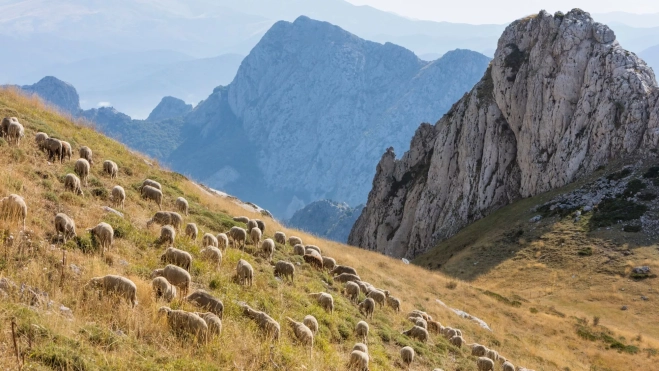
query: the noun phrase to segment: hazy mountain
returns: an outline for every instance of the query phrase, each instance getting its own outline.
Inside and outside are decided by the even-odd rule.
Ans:
[[[659,13],[641,14],[622,12],[611,12],[607,13],[597,13],[591,14],[596,21],[611,25],[620,24],[638,28],[646,28],[659,27]]]
[[[659,44],[649,48],[641,52],[639,55],[653,70],[655,72],[655,76],[659,71]]]
[[[344,243],[347,241],[351,228],[360,214],[364,205],[360,205],[356,207],[351,207],[345,203],[340,203],[329,200],[321,200],[310,203],[296,212],[287,223],[288,226],[308,232],[321,237]]]

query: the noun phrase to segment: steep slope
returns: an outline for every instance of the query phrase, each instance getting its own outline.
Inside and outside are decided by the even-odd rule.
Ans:
[[[363,40],[335,26],[300,16],[294,23],[280,22],[273,26],[243,62],[233,82],[226,88],[218,89],[205,101],[199,104],[185,121],[191,133],[169,160],[173,168],[245,199],[261,194],[263,205],[279,216],[288,217],[306,203],[325,197],[356,205],[365,200],[372,172],[371,166],[377,159],[386,142],[402,147],[419,122],[434,120],[442,114],[478,80],[488,63],[488,58],[475,52],[456,50],[433,62],[420,61],[412,52],[392,44],[379,44]],[[223,158],[229,151],[221,146],[209,148],[204,144],[214,136],[251,146],[249,151],[243,148],[240,163]]]
[[[353,208],[344,203],[339,203],[329,200],[321,200],[310,203],[296,212],[286,223],[290,227],[308,232],[320,237],[343,243],[347,241],[351,229],[358,216],[360,215],[363,204]]]
[[[422,125],[413,137],[410,149],[397,161],[393,150],[387,151],[379,162],[367,205],[351,232],[349,244],[395,256],[414,257],[457,232],[466,225],[517,199],[532,196],[567,184],[618,157],[635,153],[646,154],[657,145],[659,125],[656,82],[651,69],[641,60],[621,47],[608,27],[593,21],[588,13],[576,9],[566,14],[549,15],[545,12],[512,23],[501,36],[495,56],[485,75],[472,91],[455,104],[435,126]]]

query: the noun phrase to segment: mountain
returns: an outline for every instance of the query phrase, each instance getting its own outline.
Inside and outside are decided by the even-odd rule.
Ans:
[[[648,28],[659,27],[659,13],[647,13],[643,14],[623,12],[611,12],[607,13],[594,13],[593,18],[600,22],[608,24],[623,24],[631,27],[642,28]]]
[[[172,118],[181,117],[186,115],[191,112],[193,108],[192,105],[186,104],[183,100],[170,96],[162,98],[161,102],[157,105],[149,115],[146,121],[160,121]]]
[[[477,81],[490,60],[481,54],[465,50],[455,50],[432,62],[421,61],[414,53],[399,46],[366,41],[331,24],[301,17],[292,23],[282,21],[274,25],[244,60],[233,82],[226,87],[219,87],[185,118],[186,134],[184,141],[168,160],[171,167],[213,186],[263,206],[278,216],[286,218],[309,202],[328,198],[355,205],[365,201],[372,175],[371,164],[376,161],[386,142],[403,148],[418,123],[436,120]]]
[[[35,94],[49,104],[68,114],[75,116],[81,111],[78,94],[75,88],[70,84],[60,80],[52,76],[46,76],[34,84],[21,86],[20,89],[29,94]]]
[[[363,204],[353,208],[345,203],[339,203],[329,200],[318,200],[307,205],[303,208],[295,212],[287,223],[290,227],[308,232],[318,236],[339,242],[345,243],[352,227],[358,216],[360,215]]]
[[[651,157],[659,141],[658,90],[654,75],[646,63],[620,46],[613,31],[604,25],[593,21],[588,13],[575,9],[566,14],[557,13],[553,16],[545,12],[513,22],[500,37],[494,59],[480,82],[451,108],[434,126],[423,124],[417,129],[408,152],[398,159],[392,149],[387,150],[378,164],[366,207],[353,227],[348,242],[353,245],[399,257],[414,257],[452,236],[469,224],[518,199],[529,197],[561,187],[589,174],[613,160],[635,155]]]
[[[639,55],[655,72],[655,77],[657,72],[659,72],[659,44],[649,48],[641,52]]]

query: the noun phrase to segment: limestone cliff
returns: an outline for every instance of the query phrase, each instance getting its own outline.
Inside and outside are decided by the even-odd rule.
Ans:
[[[418,129],[407,152],[398,161],[390,148],[380,159],[366,207],[352,229],[349,239],[350,244],[394,256],[411,258],[449,237],[468,224],[519,198],[535,195],[564,185],[608,162],[612,158],[637,152],[650,154],[659,141],[659,94],[653,73],[646,63],[620,46],[613,32],[607,26],[594,22],[588,13],[575,9],[566,14],[558,13],[553,16],[545,12],[513,22],[500,37],[494,59],[481,81],[433,126],[425,124]]]

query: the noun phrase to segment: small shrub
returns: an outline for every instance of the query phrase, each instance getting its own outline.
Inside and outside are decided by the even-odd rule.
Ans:
[[[580,256],[592,256],[593,254],[593,252],[592,247],[588,246],[578,250],[577,254]]]
[[[53,189],[53,185],[52,181],[48,180],[44,180],[41,182],[41,186],[45,188],[44,189],[51,191]]]
[[[453,290],[457,288],[457,284],[458,285],[456,281],[450,281],[446,283],[446,288]]]
[[[55,193],[51,192],[46,192],[44,196],[44,198],[52,202],[57,203],[58,201],[58,197]]]
[[[122,167],[123,172],[127,175],[129,176],[133,176],[133,172],[131,168],[127,167]]]
[[[615,172],[611,174],[606,177],[609,180],[616,180],[616,181],[624,178],[631,174],[631,170],[629,169],[623,169],[623,170],[616,172]]]
[[[91,238],[88,233],[83,234],[85,235],[82,234],[74,238],[75,243],[77,248],[79,248],[82,252],[86,254],[88,253],[92,253],[96,252],[97,248],[95,247]]]
[[[591,218],[590,222],[592,228],[606,227],[618,222],[619,221],[626,221],[638,219],[649,209],[644,205],[635,203],[621,198],[607,198],[601,202]]]
[[[8,145],[6,141],[2,138],[0,138],[0,147],[4,147]]]
[[[600,321],[600,317],[598,316],[594,316],[593,319],[593,326],[598,326]]]
[[[640,225],[627,225],[623,226],[623,232],[629,232],[634,233],[642,231],[642,226]]]
[[[534,314],[537,314],[539,312],[538,309],[537,309],[533,307],[532,307],[528,309],[530,310],[529,311]]]
[[[645,192],[638,195],[637,198],[642,201],[652,201],[656,199],[657,197],[658,196],[654,193],[650,192]]]
[[[26,159],[26,155],[24,151],[22,149],[18,148],[14,148],[11,153],[11,157],[14,162],[21,163],[25,161]]]
[[[103,184],[98,178],[90,176],[88,180],[89,185],[92,187],[103,187]]]
[[[655,178],[659,177],[659,166],[652,166],[654,167],[650,167],[643,175],[643,178]]]
[[[499,294],[487,290],[483,292],[485,293],[484,294],[494,298],[499,301],[505,304],[515,307],[521,307],[522,303],[520,301],[516,300],[511,300]]]
[[[643,189],[647,187],[640,179],[634,179],[628,183],[625,190],[623,194],[627,197],[631,197],[635,195]]]
[[[221,286],[221,285],[220,281],[216,279],[212,279],[209,283],[209,288],[212,290],[216,290],[220,288]]]
[[[95,188],[90,191],[90,193],[94,196],[103,200],[107,200],[109,193],[107,189],[106,188],[98,187],[100,188]]]

